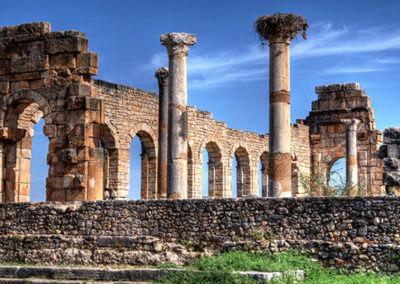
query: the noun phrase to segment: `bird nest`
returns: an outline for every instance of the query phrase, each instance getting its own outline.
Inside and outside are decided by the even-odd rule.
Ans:
[[[303,38],[306,39],[306,31],[308,27],[307,21],[301,16],[293,14],[285,14],[277,13],[273,15],[266,15],[259,17],[255,23],[255,29],[258,33],[262,44],[264,44],[272,39],[281,38],[285,40],[292,40],[300,31]]]

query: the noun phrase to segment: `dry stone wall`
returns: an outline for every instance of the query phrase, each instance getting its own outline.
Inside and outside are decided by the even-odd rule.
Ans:
[[[253,251],[265,250],[276,251],[297,247],[309,252],[328,265],[346,266],[350,269],[363,268],[384,271],[397,271],[400,235],[400,197],[306,197],[304,198],[260,198],[118,201],[79,202],[71,203],[13,203],[0,204],[0,261],[16,260],[34,262],[63,263],[88,263],[103,264],[107,263],[156,264],[172,260],[181,264],[201,255],[237,249]]]

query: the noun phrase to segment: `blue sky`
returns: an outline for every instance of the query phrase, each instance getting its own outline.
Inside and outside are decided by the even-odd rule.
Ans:
[[[288,12],[303,15],[310,25],[306,42],[300,37],[291,43],[291,108],[292,120],[306,117],[311,107],[311,101],[316,99],[315,86],[335,83],[358,82],[370,97],[375,113],[377,128],[382,130],[388,126],[400,126],[400,118],[397,114],[400,82],[400,1],[340,1],[220,1],[179,1],[175,0],[149,1],[3,1],[0,13],[0,26],[13,25],[36,21],[50,21],[54,31],[73,29],[86,32],[90,50],[99,54],[99,74],[96,78],[154,91],[158,91],[154,74],[155,69],[168,64],[165,47],[160,45],[159,39],[161,34],[169,32],[185,32],[198,34],[197,44],[190,48],[188,60],[188,102],[200,109],[211,111],[217,120],[226,121],[229,127],[264,133],[268,132],[268,49],[261,47],[253,28],[254,21],[261,15]],[[33,176],[44,181],[43,169],[34,160],[41,155],[35,147],[32,162]],[[40,127],[36,127],[37,139],[40,140]],[[37,146],[43,147],[44,139]],[[138,152],[137,146],[132,152]]]

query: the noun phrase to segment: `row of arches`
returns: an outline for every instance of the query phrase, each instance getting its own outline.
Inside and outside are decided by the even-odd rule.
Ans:
[[[46,197],[46,177],[50,175],[50,171],[57,170],[57,166],[49,169],[47,164],[52,162],[52,154],[58,141],[54,135],[50,136],[42,127],[51,125],[54,116],[47,105],[40,99],[38,104],[31,93],[24,96],[22,95],[8,105],[7,109],[2,116],[1,127],[15,130],[24,130],[20,133],[14,133],[15,141],[1,141],[2,165],[2,190],[3,201],[44,201]],[[216,142],[206,142],[194,156],[190,145],[188,153],[188,184],[189,198],[205,196],[212,198],[235,196],[239,197],[253,195],[268,196],[268,152],[262,152],[258,158],[259,162],[257,166],[252,165],[248,150],[242,145],[237,145],[232,155],[231,164],[227,165],[223,154]],[[126,182],[127,195],[111,196],[111,198],[126,197],[133,199],[148,199],[157,197],[157,159],[156,134],[144,126],[136,125],[130,134],[130,149],[122,149],[119,139],[115,136],[116,131],[107,119],[104,125],[95,125],[93,131],[98,133],[91,146],[98,149],[102,154],[103,186],[105,191],[121,190],[120,181]],[[127,175],[121,175],[122,167],[128,168]],[[259,190],[254,190],[254,184],[258,184]],[[200,186],[201,193],[196,192]],[[12,195],[19,195],[17,199]],[[203,173],[204,177],[199,179]]]

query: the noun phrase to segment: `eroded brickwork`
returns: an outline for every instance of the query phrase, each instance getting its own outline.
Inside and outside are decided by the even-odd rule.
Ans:
[[[96,176],[102,169],[102,151],[98,142],[99,125],[103,123],[103,105],[101,100],[96,99],[95,89],[91,88],[91,75],[97,75],[97,55],[88,51],[88,42],[83,32],[71,31],[51,32],[51,24],[44,22],[0,28],[0,106],[0,155],[2,159],[2,177],[0,193],[0,201],[11,202],[29,201],[30,187],[30,163],[33,131],[32,127],[43,116],[45,123],[44,132],[49,139],[49,152],[47,158],[49,169],[47,181],[47,199],[60,201],[75,200],[94,200],[103,199],[103,188],[102,179]]]
[[[318,95],[318,100],[312,102],[312,109],[306,120],[306,124],[310,127],[310,135],[313,169],[318,166],[319,162],[322,162],[323,172],[328,174],[331,167],[338,159],[346,157],[346,131],[343,119],[359,119],[360,122],[357,128],[357,151],[358,179],[362,195],[380,195],[382,192],[382,161],[378,156],[378,150],[382,142],[382,132],[375,129],[374,113],[371,107],[370,97],[366,96],[364,90],[361,90],[358,83],[350,83],[346,84],[341,84],[315,87]]]

